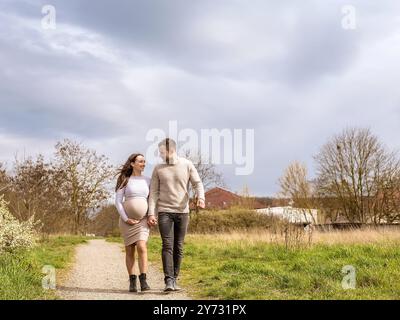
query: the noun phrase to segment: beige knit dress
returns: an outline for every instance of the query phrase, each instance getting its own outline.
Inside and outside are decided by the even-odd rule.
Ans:
[[[147,241],[149,236],[149,227],[147,223],[148,200],[150,182],[150,178],[143,176],[131,176],[126,186],[116,192],[116,199],[115,204],[120,215],[119,224],[122,237],[123,237],[125,246],[128,246],[136,243],[137,241],[142,240]],[[138,223],[131,225],[126,222],[128,218],[139,221]]]

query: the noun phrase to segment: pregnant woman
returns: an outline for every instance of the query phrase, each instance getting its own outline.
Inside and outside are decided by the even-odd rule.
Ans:
[[[139,277],[141,291],[151,290],[146,281],[147,263],[147,242],[149,235],[149,226],[147,222],[148,201],[150,178],[142,175],[145,165],[145,157],[141,154],[132,154],[121,168],[118,173],[119,174],[116,186],[116,195],[115,204],[120,216],[119,225],[124,241],[126,252],[126,265],[129,276],[130,283],[129,288],[129,292],[137,292],[136,276],[134,268],[135,260],[135,246],[137,250],[140,274]]]

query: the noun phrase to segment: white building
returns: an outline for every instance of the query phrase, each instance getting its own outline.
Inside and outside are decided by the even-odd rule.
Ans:
[[[292,223],[311,223],[315,224],[318,223],[318,209],[308,209],[294,208],[290,206],[285,207],[273,207],[258,209],[254,210],[259,213],[265,214],[287,220]]]

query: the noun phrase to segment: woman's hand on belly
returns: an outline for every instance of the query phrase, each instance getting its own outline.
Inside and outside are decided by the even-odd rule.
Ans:
[[[139,220],[130,219],[130,218],[125,222],[130,225],[134,225],[140,222]]]

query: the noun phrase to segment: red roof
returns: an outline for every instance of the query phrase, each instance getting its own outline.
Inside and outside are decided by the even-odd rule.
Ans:
[[[224,209],[240,203],[243,197],[223,188],[219,187],[216,187],[209,190],[205,193],[205,200],[206,208],[213,209]],[[262,208],[266,206],[255,200],[253,205],[255,209]]]
[[[236,194],[232,192],[219,187],[214,187],[216,188],[211,189],[205,193],[205,203],[207,208],[227,208],[238,203],[239,202],[241,197]]]

